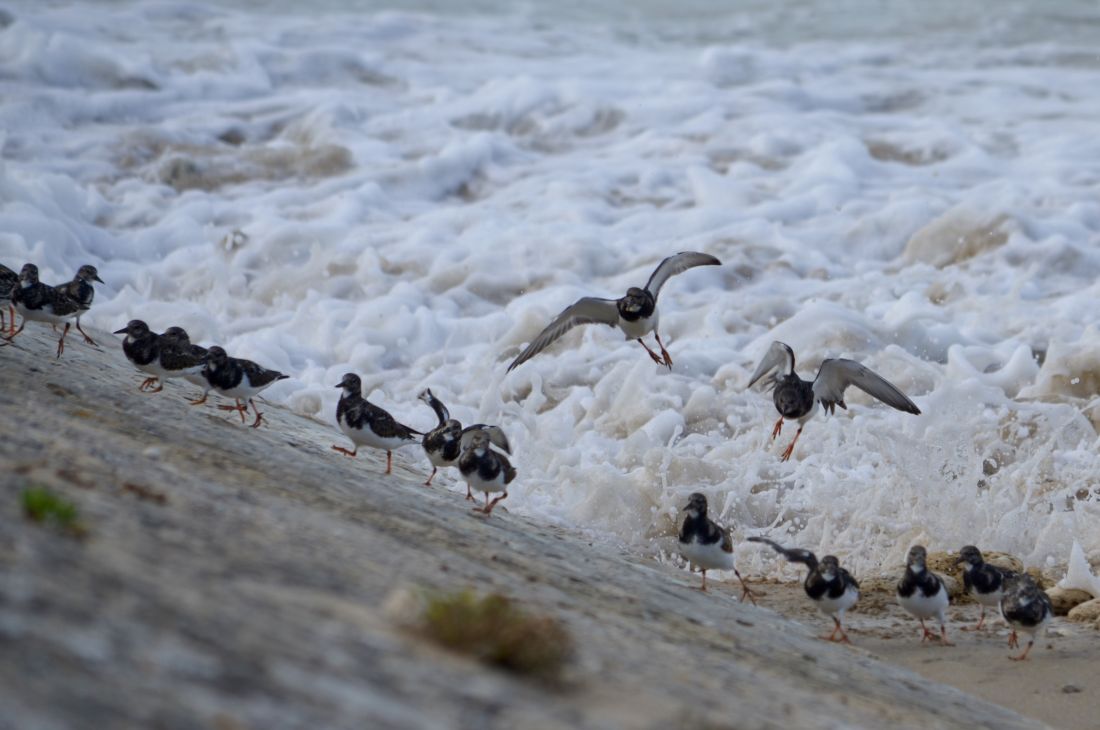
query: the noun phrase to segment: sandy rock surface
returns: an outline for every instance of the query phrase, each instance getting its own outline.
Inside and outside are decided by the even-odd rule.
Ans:
[[[769,610],[736,603],[737,586],[714,581],[710,595],[694,590],[698,577],[572,531],[524,519],[513,511],[523,500],[523,455],[513,497],[489,519],[473,516],[453,478],[437,478],[438,487],[425,488],[426,460],[411,448],[396,455],[394,475],[382,477],[384,454],[349,459],[331,452],[335,429],[265,403],[266,427],[244,428],[233,414],[185,403],[196,389],[173,381],[157,396],[136,392],[142,377],[124,361],[117,339],[100,332],[101,352],[72,339],[61,361],[53,357],[55,336],[32,324],[13,346],[0,348],[0,417],[9,427],[0,443],[3,463],[0,524],[0,728],[512,728],[789,727],[1042,728],[1039,722],[876,659],[861,649],[821,643],[810,628]],[[565,623],[578,648],[562,687],[546,688],[443,651],[397,624],[383,608],[395,591],[464,588],[500,592]],[[77,505],[87,535],[81,540],[24,519],[19,501],[24,488],[47,487]]]

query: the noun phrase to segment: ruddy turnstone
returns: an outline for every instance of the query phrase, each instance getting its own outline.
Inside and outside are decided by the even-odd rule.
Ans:
[[[211,388],[225,397],[233,398],[236,402],[235,406],[219,405],[219,409],[239,412],[243,424],[249,405],[255,414],[255,419],[251,427],[256,428],[261,424],[263,415],[255,406],[253,398],[262,391],[274,383],[289,376],[263,367],[250,360],[229,357],[223,348],[215,346],[208,349],[202,374]],[[207,391],[200,398],[189,402],[197,406],[207,400]],[[247,405],[242,404],[241,400],[247,400]]]
[[[763,377],[778,368],[782,372],[769,378],[769,383],[774,383],[773,400],[780,415],[772,431],[772,441],[781,433],[784,420],[795,420],[800,424],[795,437],[782,455],[782,461],[789,460],[805,424],[817,413],[819,405],[828,413],[834,413],[837,406],[845,410],[844,393],[849,386],[854,386],[896,409],[918,415],[922,412],[909,398],[896,387],[860,363],[847,359],[828,359],[822,362],[816,377],[812,382],[804,380],[795,373],[795,358],[792,348],[781,342],[773,342],[747,384],[750,388]]]
[[[935,617],[940,625],[940,639],[943,646],[954,645],[947,638],[945,625],[946,621],[945,613],[949,603],[948,591],[942,579],[926,568],[927,554],[925,547],[917,545],[909,550],[905,572],[896,589],[896,596],[899,603],[903,608],[919,620],[923,632],[922,641],[938,638],[925,625],[925,620]]]
[[[743,591],[740,599],[742,603],[746,597],[755,605],[755,596],[736,568],[733,553],[733,545],[730,530],[721,526],[708,517],[708,506],[706,497],[700,493],[692,493],[684,510],[686,515],[679,534],[679,543],[681,555],[702,572],[702,583],[698,589],[706,591],[706,570],[732,570],[742,585]]]
[[[390,413],[368,401],[362,394],[361,379],[356,375],[348,372],[336,387],[343,390],[337,406],[336,417],[339,428],[352,442],[355,447],[353,451],[333,444],[332,449],[350,457],[356,457],[359,445],[385,450],[387,455],[387,467],[384,474],[392,473],[392,450],[405,446],[418,443],[421,433],[396,421]]]
[[[144,320],[130,320],[127,326],[114,332],[114,334],[126,334],[123,343],[123,351],[128,360],[138,369],[149,376],[138,386],[141,392],[156,393],[164,389],[160,381],[165,375],[159,361],[162,336],[150,330]]]
[[[980,630],[984,624],[986,608],[997,608],[1004,594],[1004,586],[1007,579],[1018,574],[1013,571],[986,563],[979,549],[971,544],[961,548],[956,564],[963,563],[963,578],[965,590],[981,605],[981,615],[977,625],[963,630]]]
[[[517,472],[505,456],[490,448],[491,439],[489,433],[483,430],[478,430],[471,433],[468,441],[458,461],[460,471],[467,483],[468,487],[485,493],[485,507],[473,508],[488,516],[496,504],[508,497],[507,486],[516,478]],[[489,493],[502,492],[501,496],[489,500]]]
[[[482,424],[476,424],[463,428],[458,420],[450,418],[449,411],[443,403],[433,395],[430,389],[425,389],[417,397],[433,409],[439,420],[438,425],[423,435],[422,444],[425,452],[434,467],[424,485],[429,487],[439,467],[456,466],[463,449],[467,446],[472,435],[476,431],[482,430],[489,434],[491,444],[501,449],[506,453],[511,454],[510,445],[501,427]],[[474,500],[468,487],[467,499]]]
[[[722,264],[715,256],[697,252],[682,252],[666,258],[658,265],[644,288],[631,287],[624,296],[616,300],[591,297],[584,297],[562,311],[521,353],[508,367],[509,372],[540,352],[578,324],[602,323],[621,329],[627,338],[637,340],[657,364],[662,364],[671,369],[672,359],[664,347],[657,331],[658,323],[657,298],[662,287],[670,277],[697,266]],[[660,357],[646,345],[642,338],[652,331],[661,352]]]
[[[1008,642],[1009,648],[1018,648],[1018,631],[1022,631],[1030,635],[1027,646],[1022,654],[1009,658],[1018,661],[1025,660],[1035,641],[1037,635],[1042,632],[1053,615],[1053,609],[1049,597],[1035,582],[1030,576],[1016,573],[1006,579],[1000,605],[1001,614],[1012,629]]]
[[[27,264],[22,267],[19,279],[19,286],[12,292],[12,303],[19,314],[24,318],[20,326],[4,338],[9,342],[22,331],[27,321],[39,321],[53,325],[64,324],[64,328],[58,343],[57,358],[63,353],[65,338],[71,326],[71,320],[80,316],[87,308],[67,294],[66,290],[40,283],[38,268],[33,264]]]
[[[813,552],[802,549],[786,549],[774,541],[761,537],[748,537],[749,541],[767,544],[789,561],[805,564],[809,568],[809,572],[804,582],[804,589],[807,595],[821,611],[833,618],[835,627],[831,635],[818,637],[832,641],[837,641],[836,636],[839,631],[841,637],[839,641],[851,643],[842,625],[843,613],[857,603],[859,596],[858,583],[844,568],[840,567],[838,559],[831,555],[825,555],[819,563]]]
[[[80,304],[83,310],[76,318],[75,325],[87,344],[96,346],[94,340],[80,327],[80,317],[82,313],[91,307],[95,294],[94,289],[90,282],[105,283],[99,277],[96,267],[92,265],[84,265],[79,268],[73,280],[57,287],[59,290],[63,291]]]
[[[165,330],[160,339],[159,365],[164,377],[169,378],[181,377],[194,384],[209,390],[209,384],[202,375],[208,350],[205,348],[191,343],[188,333],[182,327],[174,326]]]
[[[14,271],[0,264],[0,334],[9,326],[5,322],[5,309],[11,321],[10,326],[11,330],[14,330],[15,324],[15,312],[14,307],[11,303],[12,294],[19,280],[19,275]]]

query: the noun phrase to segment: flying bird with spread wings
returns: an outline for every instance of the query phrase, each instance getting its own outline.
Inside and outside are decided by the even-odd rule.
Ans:
[[[655,363],[672,368],[672,359],[662,343],[657,330],[658,322],[657,297],[663,285],[673,276],[697,266],[722,264],[715,256],[697,252],[681,252],[663,260],[656,268],[644,288],[632,287],[619,299],[584,297],[562,311],[521,353],[508,367],[509,372],[536,355],[577,325],[598,323],[620,328],[627,338],[637,340],[646,350]],[[642,338],[652,332],[661,351],[660,356],[647,346]]]
[[[822,408],[828,413],[834,413],[837,406],[845,410],[844,393],[849,386],[854,386],[892,407],[916,415],[921,413],[920,409],[898,388],[860,363],[847,359],[825,359],[813,381],[802,380],[795,372],[795,356],[790,346],[778,341],[772,344],[754,372],[747,387],[751,388],[756,382],[776,369],[780,370],[767,381],[774,384],[773,401],[780,415],[772,431],[772,441],[780,435],[784,420],[796,420],[799,425],[795,438],[782,454],[782,461],[789,460],[805,424]]]

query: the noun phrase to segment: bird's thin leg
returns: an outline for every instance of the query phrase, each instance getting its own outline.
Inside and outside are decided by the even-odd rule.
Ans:
[[[476,501],[472,494],[471,488],[470,487],[468,483],[467,486],[467,491],[466,500],[471,501]]]
[[[392,451],[387,450],[387,467],[384,473],[388,475],[392,473]]]
[[[76,328],[84,338],[85,342],[90,345],[97,347],[97,343],[85,332],[81,328],[79,319],[77,319],[76,324]]]
[[[64,344],[65,338],[70,328],[70,323],[66,322],[64,329],[59,340],[58,345],[56,357],[59,358],[64,351]]]
[[[781,433],[784,421],[785,420],[783,416],[780,416],[773,428],[771,438],[774,441]]]
[[[637,340],[645,349],[653,361],[659,365],[663,365],[664,364],[660,357],[649,348],[640,337]]]
[[[743,602],[747,596],[754,606],[756,605],[755,595],[735,567],[734,571],[743,588],[743,592],[739,601]]]
[[[1034,637],[1028,642],[1027,646],[1022,654],[1018,656],[1010,656],[1009,659],[1015,661],[1022,661],[1026,659],[1034,643]]]
[[[830,641],[834,641],[837,633],[840,628],[840,624],[834,616],[834,628],[832,632],[828,635],[819,636],[818,638]]]
[[[922,635],[922,644],[930,638],[935,638],[935,636],[926,626],[923,618],[919,619],[923,634]]]
[[[12,332],[14,332],[16,324],[16,311],[13,305],[9,304],[10,326]]]
[[[1008,639],[1008,648],[1018,648],[1018,636],[1016,631],[1013,629]]]
[[[672,360],[669,354],[665,348],[661,340],[658,332],[654,330],[655,339],[660,348],[662,359],[663,357],[663,364],[671,370],[672,368]]]
[[[26,320],[25,318],[18,328],[19,329],[15,329],[8,335],[4,338],[10,343],[16,336],[22,332],[25,326]],[[14,318],[12,322],[12,326],[14,329]]]
[[[193,400],[187,401],[191,406],[204,404],[207,400],[208,393],[204,392],[200,398]]]
[[[839,630],[841,635],[840,642],[850,644],[853,642],[851,642],[839,619],[835,619]]]
[[[334,445],[330,448],[349,457],[354,458],[357,454],[357,445],[355,450],[349,450],[340,446]]]
[[[954,646],[955,644],[947,639],[946,628],[944,624],[941,624],[941,629],[940,638],[942,646]]]
[[[979,621],[977,625],[972,627],[962,627],[961,630],[966,631],[976,631],[981,629],[984,624],[985,616],[985,609],[984,605],[980,605],[981,609],[980,617]]]
[[[434,477],[437,472],[437,467],[433,466],[433,470],[424,484],[425,487],[431,486],[431,483]]]
[[[702,581],[701,585],[698,589],[703,592],[707,592],[706,577],[706,569],[701,569]]]
[[[236,411],[239,413],[242,423],[242,424],[246,422],[245,415],[247,412],[247,405],[242,405],[239,398],[235,398],[235,405],[218,405],[219,410]]]
[[[254,403],[253,399],[249,397],[248,402],[252,409],[255,414],[255,420],[251,427],[254,428],[258,428],[263,420],[263,413],[259,412]]]
[[[796,443],[804,427],[800,425],[795,437],[787,448],[783,453],[781,457],[781,461],[787,461],[791,458]]]
[[[507,498],[508,494],[509,493],[505,492],[499,497],[495,498],[485,506],[484,513],[488,516],[497,503]],[[488,501],[488,493],[486,493],[486,498]]]

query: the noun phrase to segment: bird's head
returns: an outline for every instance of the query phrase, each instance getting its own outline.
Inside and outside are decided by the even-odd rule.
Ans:
[[[19,280],[22,286],[25,287],[30,286],[39,282],[39,271],[37,266],[28,262],[22,268],[19,276]]]
[[[470,436],[465,450],[472,450],[480,455],[485,453],[489,449],[490,437],[488,433],[482,430],[476,430]]]
[[[979,549],[975,546],[971,545],[967,545],[961,549],[959,555],[956,559],[956,564],[965,564],[964,568],[966,571],[983,563],[983,557]]]
[[[688,503],[683,508],[688,515],[693,518],[698,518],[707,514],[708,506],[706,496],[697,492],[690,495]]]
[[[209,348],[203,360],[207,368],[212,372],[216,371],[226,365],[229,359],[225,350],[219,346],[214,346]]]
[[[149,334],[150,331],[145,321],[135,319],[128,322],[126,326],[114,332],[114,334],[124,334],[131,338],[139,338]]]
[[[102,279],[99,278],[97,268],[92,265],[82,265],[79,269],[76,275],[75,279],[85,282],[95,281],[100,283],[104,283]]]
[[[434,399],[432,392],[427,388],[426,388],[417,395],[418,399],[427,404],[430,405]]]
[[[923,546],[915,545],[908,552],[906,564],[914,573],[922,573],[926,569],[927,551]]]
[[[826,555],[821,560],[819,564],[819,572],[825,580],[833,580],[839,573],[840,567],[838,557],[831,555]]]
[[[189,343],[189,334],[182,327],[174,326],[167,329],[162,333],[162,337],[182,343]]]
[[[641,313],[646,307],[648,301],[651,297],[645,290],[637,287],[630,287],[623,298],[621,304],[621,309],[626,312],[633,314]]]
[[[362,387],[360,377],[353,373],[346,373],[341,380],[335,387],[343,389],[345,395],[360,395]]]

